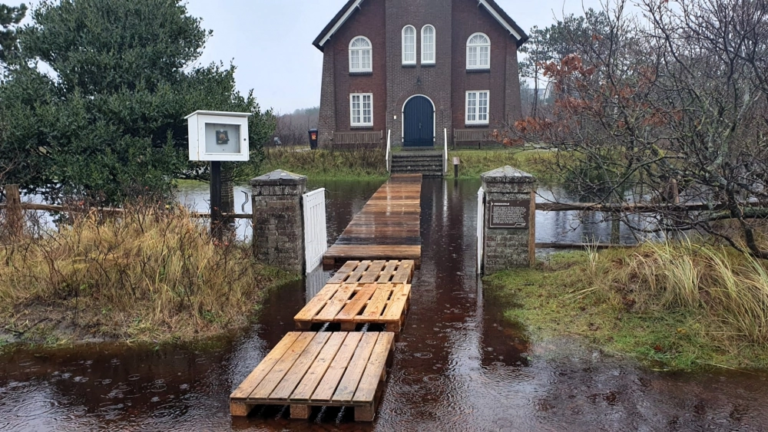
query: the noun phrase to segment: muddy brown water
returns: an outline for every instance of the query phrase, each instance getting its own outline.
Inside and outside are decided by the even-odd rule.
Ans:
[[[228,409],[228,395],[285,333],[293,329],[292,317],[329,275],[316,272],[308,280],[283,286],[270,296],[256,325],[248,330],[194,346],[130,347],[107,344],[53,351],[21,350],[0,357],[0,430],[246,430],[519,431],[583,431],[768,430],[768,375],[722,371],[692,374],[672,374],[648,370],[567,339],[529,345],[522,330],[503,320],[503,306],[489,298],[475,275],[475,222],[477,181],[426,180],[423,187],[422,210],[423,266],[414,279],[412,308],[396,348],[396,358],[374,424],[355,424],[350,410],[328,409],[314,412],[310,421],[289,421],[287,409],[276,407],[258,409],[247,419],[231,419]],[[327,182],[329,236],[335,239],[380,183]],[[572,222],[559,226],[550,220],[550,230],[566,229]]]

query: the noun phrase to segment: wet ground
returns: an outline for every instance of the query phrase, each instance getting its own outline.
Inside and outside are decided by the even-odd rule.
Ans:
[[[585,431],[768,430],[768,375],[727,372],[676,375],[650,371],[567,340],[529,346],[521,330],[501,320],[501,304],[487,299],[475,273],[475,224],[477,183],[430,180],[423,185],[422,212],[423,265],[414,281],[412,308],[396,350],[396,357],[375,424],[353,424],[351,412],[335,409],[316,411],[310,421],[288,421],[287,410],[275,407],[256,411],[250,418],[233,420],[228,413],[228,395],[287,331],[293,330],[292,317],[328,276],[317,272],[306,281],[285,286],[272,294],[257,325],[244,333],[227,336],[200,346],[149,347],[99,346],[46,353],[39,351],[21,351],[0,357],[0,430],[273,430],[492,431],[499,430],[540,431]],[[329,235],[332,241],[380,184],[376,182],[359,184],[328,183]],[[609,229],[571,226],[574,222],[561,214],[564,224],[537,219],[541,242],[558,229],[577,239],[593,231],[603,236]]]

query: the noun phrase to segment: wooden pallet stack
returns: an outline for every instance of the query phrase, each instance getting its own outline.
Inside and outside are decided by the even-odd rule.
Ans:
[[[256,405],[289,405],[291,418],[306,419],[310,417],[312,407],[332,406],[353,408],[355,421],[373,421],[387,375],[386,367],[392,364],[395,333],[401,331],[410,301],[411,283],[415,265],[414,261],[355,261],[347,263],[329,280],[327,284],[295,317],[296,327],[301,330],[309,330],[314,324],[339,323],[342,331],[334,332],[296,331],[286,335],[229,397],[232,416],[246,416]],[[387,331],[377,332],[354,332],[358,327],[371,324],[384,325]]]

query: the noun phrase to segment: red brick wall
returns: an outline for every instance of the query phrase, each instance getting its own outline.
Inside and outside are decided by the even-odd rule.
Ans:
[[[451,97],[449,89],[451,84],[451,36],[452,9],[446,5],[444,0],[387,0],[388,7],[386,13],[387,41],[387,68],[389,80],[387,84],[387,93],[390,104],[388,108],[388,127],[392,132],[392,144],[400,144],[402,137],[402,113],[406,100],[415,95],[423,95],[429,98],[435,106],[435,131],[436,145],[443,145],[443,129],[451,130]],[[407,24],[415,27],[417,35],[417,62],[415,66],[402,66],[402,30]],[[428,24],[434,26],[436,33],[436,64],[421,66],[421,29]]]
[[[450,6],[444,0],[367,0],[325,45],[320,120],[321,145],[327,144],[331,131],[350,131],[350,93],[374,93],[374,126],[371,130],[391,130],[393,145],[401,142],[403,105],[408,98],[418,94],[427,96],[435,104],[435,132],[437,145],[443,145],[443,129],[448,129],[449,144],[452,143],[453,128],[465,128],[465,91],[470,90],[490,90],[489,128],[498,127],[509,120],[520,118],[519,83],[515,40],[487,11],[473,0],[453,0]],[[491,72],[466,72],[466,43],[470,35],[481,31],[491,39]],[[356,36],[366,36],[373,44],[373,74],[360,76],[349,75],[349,42]],[[429,23],[436,28],[436,65],[421,66],[421,28]],[[417,65],[404,67],[402,63],[402,30],[405,25],[413,25],[417,32]]]
[[[385,2],[380,0],[364,1],[360,9],[333,35],[324,48],[324,52],[333,51],[333,69],[323,73],[333,73],[333,84],[335,95],[333,102],[335,106],[335,131],[350,131],[350,93],[373,93],[373,128],[355,128],[355,130],[385,130],[385,125],[387,101],[386,96],[386,83],[387,79],[386,70],[384,11]],[[372,42],[372,62],[373,70],[372,74],[362,75],[349,75],[349,44],[356,36],[365,36]],[[321,106],[321,116],[325,113]]]
[[[489,128],[499,127],[506,122],[507,112],[519,112],[519,82],[507,82],[507,69],[510,65],[507,59],[508,52],[516,54],[516,41],[500,23],[483,7],[472,1],[453,0],[453,77],[451,86],[453,105],[453,124],[458,130],[469,126],[465,126],[465,111],[466,91],[475,90],[486,90],[490,91]],[[481,31],[489,37],[491,45],[490,71],[480,72],[466,71],[466,45],[470,35]],[[507,85],[518,87],[515,91],[518,95],[516,106],[506,107],[508,102]],[[483,128],[486,126],[475,126]]]

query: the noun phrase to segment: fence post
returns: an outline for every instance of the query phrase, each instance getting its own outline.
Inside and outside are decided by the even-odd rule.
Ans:
[[[250,181],[253,191],[253,245],[256,258],[260,261],[289,271],[298,273],[303,271],[305,254],[304,246],[304,224],[301,199],[306,190],[307,177],[282,170],[277,170],[265,175],[255,178]]]
[[[11,238],[18,238],[23,235],[24,227],[24,217],[21,204],[20,189],[18,185],[5,185],[6,203],[6,229]]]
[[[485,191],[484,256],[484,272],[488,274],[515,267],[532,267],[535,263],[535,202],[536,180],[532,175],[508,166],[481,174],[482,186]]]

